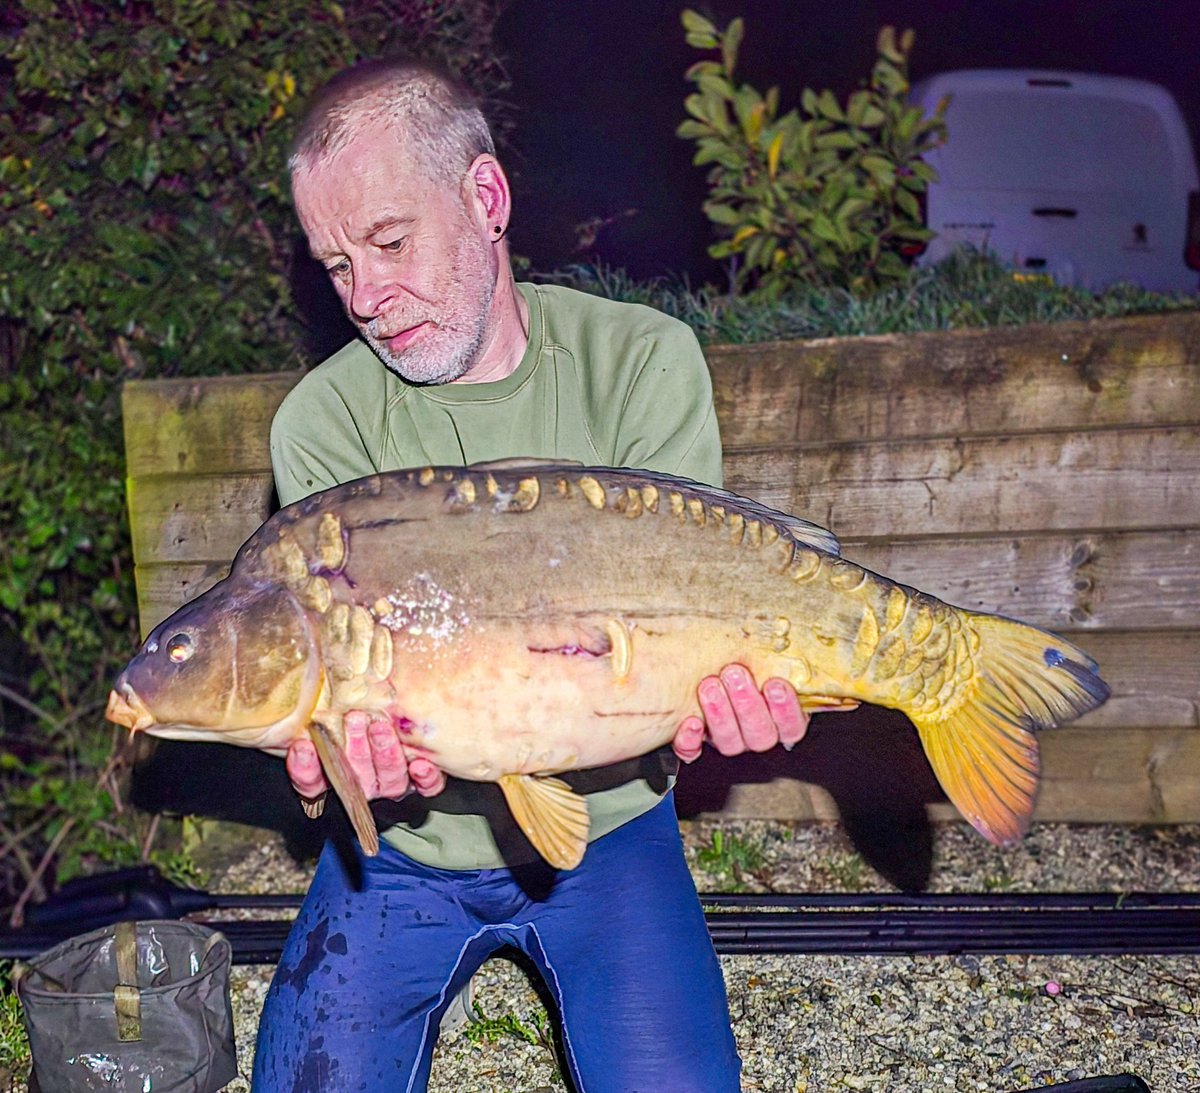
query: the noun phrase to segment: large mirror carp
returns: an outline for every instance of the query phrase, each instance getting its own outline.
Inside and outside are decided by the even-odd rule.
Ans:
[[[275,513],[239,550],[228,577],[157,626],[114,685],[107,716],[132,730],[178,739],[223,741],[283,754],[293,739],[308,734],[367,854],[378,852],[377,825],[345,758],[342,718],[356,708],[392,720],[409,757],[425,756],[450,775],[498,783],[521,829],[552,866],[571,869],[583,858],[589,830],[586,801],[553,775],[634,758],[670,742],[683,716],[699,712],[695,686],[728,663],[742,662],[758,679],[787,678],[808,709],[852,708],[861,701],[901,710],[913,722],[943,789],[969,822],[996,844],[1013,844],[1028,828],[1040,772],[1035,730],[1073,720],[1103,702],[1109,693],[1090,657],[1069,642],[1018,621],[957,608],[846,561],[829,531],[730,493],[662,474],[525,461],[468,468],[429,468],[376,475],[324,491]]]

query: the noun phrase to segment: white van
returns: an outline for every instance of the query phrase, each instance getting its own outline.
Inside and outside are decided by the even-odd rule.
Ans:
[[[1049,275],[1061,283],[1097,290],[1122,280],[1156,291],[1200,291],[1200,183],[1188,129],[1173,97],[1160,85],[1140,80],[1060,71],[979,69],[948,72],[918,82],[910,96],[929,113],[947,96],[947,143],[926,157],[940,176],[927,195],[927,225],[937,233],[920,260],[924,264],[940,260],[961,242],[990,250],[1020,273]]]

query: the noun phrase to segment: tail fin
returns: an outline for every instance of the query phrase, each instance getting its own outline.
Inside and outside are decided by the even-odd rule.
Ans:
[[[1040,767],[1035,730],[1065,724],[1105,702],[1110,690],[1097,673],[1097,665],[1084,651],[1040,629],[997,616],[970,615],[967,623],[979,636],[979,649],[973,658],[975,673],[963,684],[959,702],[932,715],[910,714],[942,788],[967,820],[990,841],[1002,846],[1013,845],[1027,832],[1035,801]]]

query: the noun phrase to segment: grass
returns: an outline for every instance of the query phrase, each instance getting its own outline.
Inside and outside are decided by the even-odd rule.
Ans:
[[[472,1044],[479,1044],[484,1042],[493,1043],[509,1038],[537,1046],[543,1046],[554,1055],[553,1036],[548,1013],[543,1009],[532,1011],[524,1020],[511,1013],[498,1017],[487,1017],[478,1004],[473,1003],[475,1017],[466,1026],[465,1035]]]
[[[848,852],[840,854],[831,854],[825,863],[825,871],[833,882],[835,891],[858,892],[865,888],[868,869],[866,861],[857,853]]]
[[[549,1013],[544,1007],[531,1010],[523,1020],[513,1012],[497,1017],[488,1017],[476,1001],[472,1005],[475,1016],[468,1024],[464,1031],[469,1042],[477,1047],[484,1043],[494,1044],[506,1040],[514,1040],[544,1049],[548,1053],[560,1079],[563,1071]]]
[[[31,1062],[30,1049],[22,1018],[22,1009],[19,999],[10,984],[11,965],[0,963],[0,1078],[22,1078],[27,1074]]]
[[[737,892],[746,890],[746,878],[761,875],[766,865],[766,856],[763,848],[752,842],[733,836],[728,836],[718,828],[712,832],[711,846],[696,850],[696,866],[722,886],[724,891]]]
[[[865,298],[832,288],[799,287],[778,301],[757,300],[751,296],[732,296],[710,285],[697,289],[678,279],[635,281],[622,271],[600,266],[579,265],[539,278],[569,285],[611,299],[648,304],[691,325],[702,342],[740,344],[774,340],[903,333],[1090,319],[1200,309],[1200,294],[1158,295],[1130,285],[1118,285],[1098,294],[1059,285],[1047,280],[1017,280],[1012,270],[988,255],[964,249],[935,267],[912,269],[906,282]]]

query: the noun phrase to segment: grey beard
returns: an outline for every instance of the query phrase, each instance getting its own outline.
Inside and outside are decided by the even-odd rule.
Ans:
[[[477,334],[472,344],[455,354],[448,360],[444,359],[435,363],[424,359],[424,355],[411,352],[404,354],[394,354],[380,341],[364,330],[364,337],[370,347],[385,366],[408,383],[422,385],[439,385],[454,382],[469,370],[482,341],[482,334]]]
[[[460,328],[435,327],[431,340],[437,340],[439,334],[449,333],[451,344],[447,347],[419,345],[402,354],[393,353],[372,333],[377,321],[372,321],[362,333],[368,344],[386,367],[409,383],[423,385],[440,385],[457,381],[475,364],[484,340],[483,323],[481,319],[464,343],[454,336],[468,333]]]

